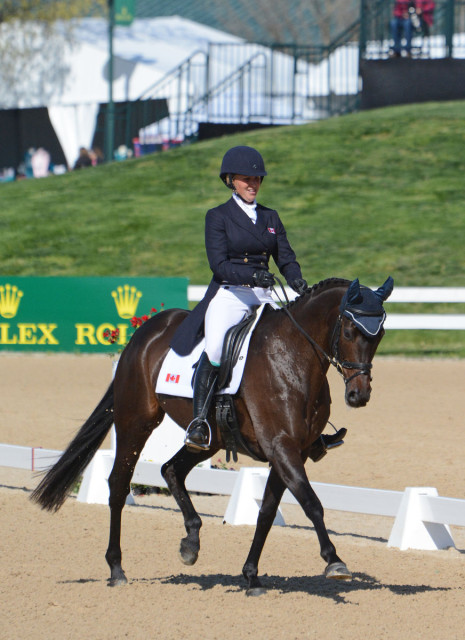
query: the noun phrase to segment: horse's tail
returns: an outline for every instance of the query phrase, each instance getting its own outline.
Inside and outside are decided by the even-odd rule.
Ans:
[[[113,423],[113,383],[111,383],[106,393],[91,415],[82,426],[63,454],[53,467],[51,467],[31,495],[31,500],[37,503],[44,509],[51,511],[57,511],[67,498],[68,493],[91,460],[97,450],[103,442]]]

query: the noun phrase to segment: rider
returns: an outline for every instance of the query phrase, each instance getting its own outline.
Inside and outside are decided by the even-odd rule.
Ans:
[[[246,146],[237,146],[228,150],[222,160],[220,178],[233,193],[227,202],[208,211],[206,215],[205,232],[206,251],[213,277],[204,298],[189,315],[176,332],[171,343],[172,348],[180,355],[187,355],[205,334],[205,349],[201,356],[194,376],[193,393],[194,419],[188,427],[184,443],[190,448],[203,451],[209,448],[211,433],[206,417],[211,399],[215,390],[224,339],[229,328],[238,323],[263,303],[269,303],[276,307],[271,296],[271,288],[275,281],[269,270],[269,259],[271,255],[290,287],[299,294],[304,293],[307,287],[294,253],[288,241],[284,227],[277,212],[256,202],[256,197],[266,172],[263,158],[256,149]]]

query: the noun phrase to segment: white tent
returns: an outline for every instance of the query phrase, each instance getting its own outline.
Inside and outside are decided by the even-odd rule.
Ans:
[[[109,54],[108,25],[105,19],[90,19],[75,21],[71,42],[62,24],[56,24],[56,38],[45,40],[33,24],[29,25],[29,42],[34,39],[34,53],[26,69],[19,61],[17,67],[10,65],[7,72],[0,67],[0,108],[48,107],[50,118],[70,167],[74,163],[80,146],[90,147],[92,141],[99,104],[109,100],[108,65]],[[206,50],[209,42],[241,42],[237,37],[176,16],[172,17],[136,20],[128,27],[114,27],[113,101],[135,100],[166,74],[199,49]],[[17,25],[2,23],[0,27],[0,36],[20,48],[25,40]]]

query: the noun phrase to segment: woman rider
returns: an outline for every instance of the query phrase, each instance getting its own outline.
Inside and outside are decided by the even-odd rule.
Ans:
[[[193,392],[194,419],[187,428],[185,443],[190,449],[205,450],[210,446],[211,430],[205,418],[208,412],[207,401],[213,394],[218,374],[224,338],[229,328],[238,323],[264,302],[276,306],[271,295],[271,288],[275,281],[269,270],[269,260],[271,256],[290,287],[300,295],[308,288],[294,253],[287,239],[286,232],[277,212],[256,202],[256,197],[266,172],[263,158],[256,149],[246,146],[237,146],[228,150],[223,158],[220,175],[225,185],[233,191],[232,196],[227,202],[208,211],[206,215],[205,232],[206,251],[213,277],[203,299],[180,326],[174,336],[170,346],[180,355],[188,355],[205,334],[205,349],[200,357],[194,377]]]

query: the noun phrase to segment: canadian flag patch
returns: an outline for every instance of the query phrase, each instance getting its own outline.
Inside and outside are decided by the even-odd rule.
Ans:
[[[165,382],[166,381],[168,383],[175,383],[175,384],[179,383],[180,378],[180,374],[173,374],[167,373]]]
[[[268,232],[272,234],[276,234],[275,229],[276,228],[268,227]]]

